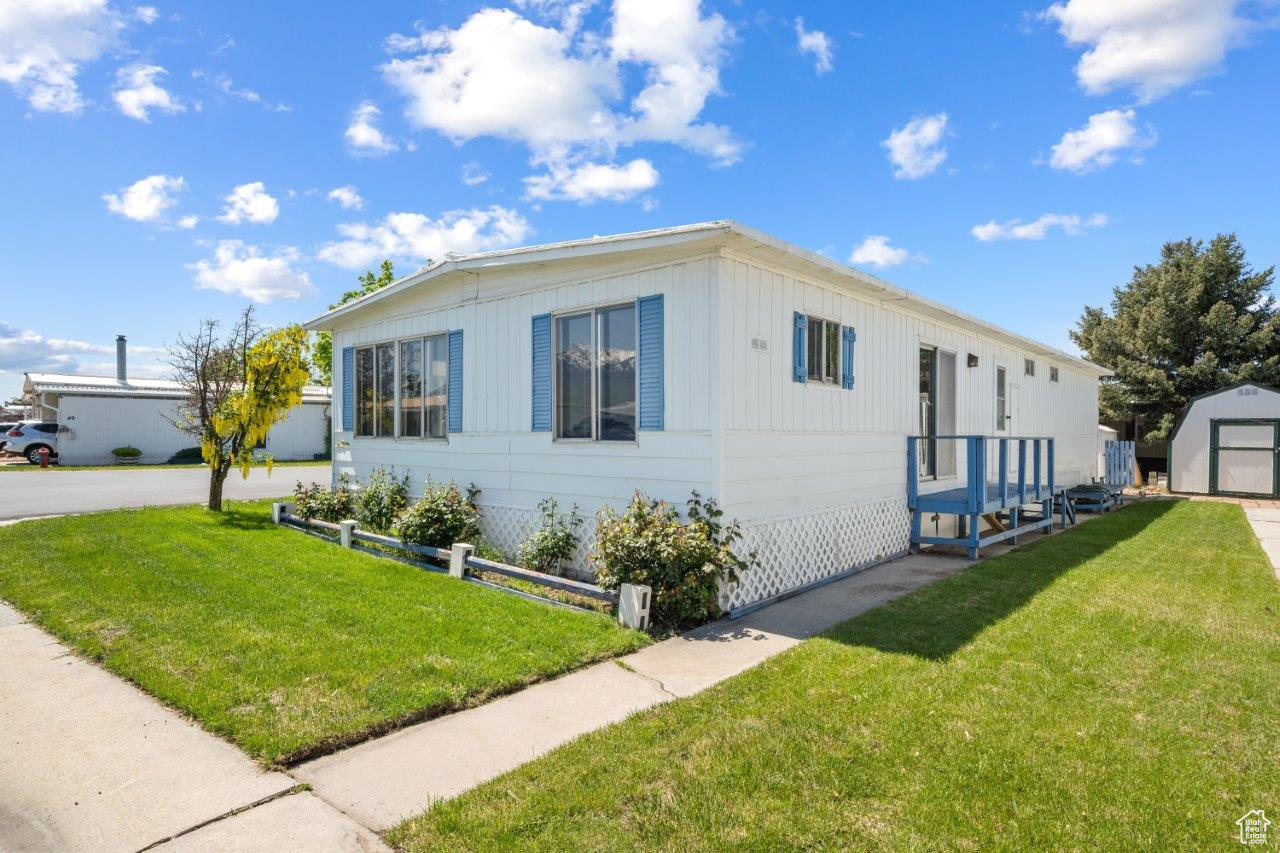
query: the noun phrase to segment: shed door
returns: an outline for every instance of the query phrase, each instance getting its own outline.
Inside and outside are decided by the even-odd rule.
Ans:
[[[1280,460],[1276,452],[1280,449],[1280,420],[1212,420],[1211,425],[1210,493],[1272,497],[1280,495],[1277,465]]]

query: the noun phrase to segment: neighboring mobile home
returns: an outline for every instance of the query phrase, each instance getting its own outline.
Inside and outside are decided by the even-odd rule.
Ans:
[[[682,506],[694,489],[719,500],[728,517],[742,521],[747,546],[759,552],[762,568],[725,592],[724,605],[734,610],[834,575],[897,556],[908,549],[906,435],[1054,436],[1056,482],[1064,487],[1091,480],[1096,467],[1098,367],[732,221],[717,222],[465,256],[451,256],[306,324],[334,335],[334,477],[365,478],[380,465],[410,474],[416,491],[429,478],[479,486],[485,538],[511,554],[536,520],[535,506],[547,495],[592,514],[605,503],[620,509],[637,489]],[[951,489],[966,482],[962,441],[921,443],[921,491]],[[576,565],[586,572],[585,545]]]
[[[184,398],[184,391],[175,380],[128,378],[126,366],[126,342],[124,336],[117,337],[117,377],[51,373],[27,373],[23,391],[33,418],[58,422],[57,449],[60,465],[112,464],[112,449],[132,445],[142,451],[141,463],[164,463],[180,450],[197,446],[198,440],[173,425],[175,405]],[[302,402],[270,430],[263,449],[277,460],[309,460],[324,454],[328,447],[330,388],[310,386],[304,390]]]
[[[1168,452],[1169,490],[1178,492],[1280,498],[1280,390],[1257,382],[1244,382],[1193,398],[1177,419]]]

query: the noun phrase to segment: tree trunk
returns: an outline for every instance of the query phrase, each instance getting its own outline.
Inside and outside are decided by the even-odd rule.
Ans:
[[[210,464],[210,478],[208,502],[208,509],[217,512],[222,512],[223,488],[228,471],[228,467],[223,464]]]

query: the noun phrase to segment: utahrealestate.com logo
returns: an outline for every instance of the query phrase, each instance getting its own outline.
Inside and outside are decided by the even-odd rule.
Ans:
[[[1256,809],[1249,812],[1235,822],[1239,828],[1239,842],[1246,845],[1267,845],[1267,829],[1271,822],[1267,818],[1264,811],[1260,809]]]

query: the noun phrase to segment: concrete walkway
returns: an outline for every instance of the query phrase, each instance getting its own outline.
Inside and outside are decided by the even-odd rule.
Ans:
[[[601,663],[466,711],[428,721],[292,769],[293,778],[311,785],[315,794],[365,826],[381,832],[424,810],[432,801],[452,797],[531,760],[579,736],[666,701],[692,695],[756,665],[832,625],[953,574],[970,564],[963,558],[921,554],[885,564],[774,605],[733,622],[722,621],[654,645],[618,660]]]
[[[1244,512],[1263,550],[1270,560],[1278,580],[1280,580],[1280,508],[1273,506],[1246,506]]]
[[[285,774],[264,772],[236,747],[203,730],[124,681],[75,654],[0,601],[0,850],[49,850],[137,851],[172,838],[159,849],[279,850],[304,849],[355,851],[386,849],[378,837],[308,793],[295,791],[295,782]]]

